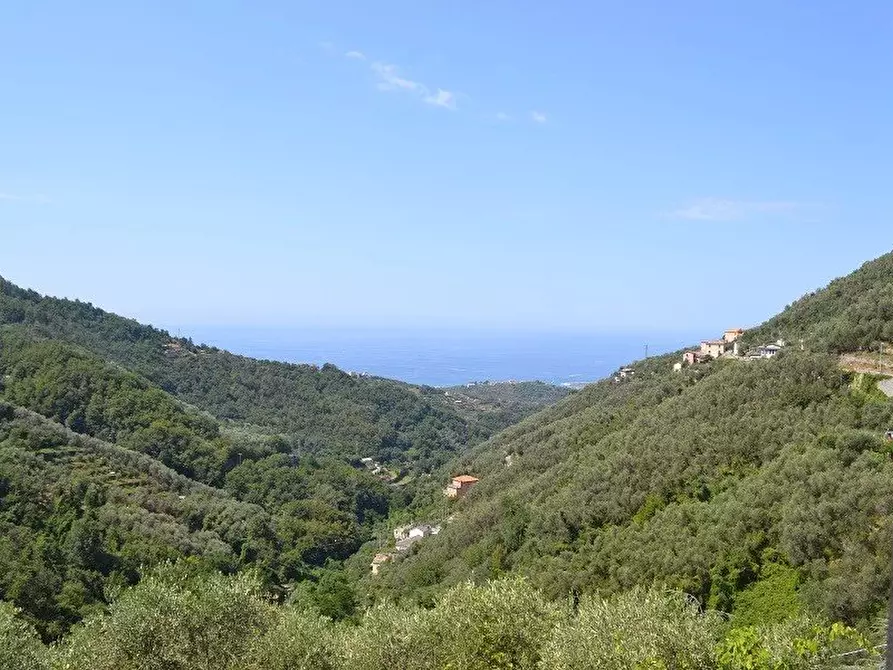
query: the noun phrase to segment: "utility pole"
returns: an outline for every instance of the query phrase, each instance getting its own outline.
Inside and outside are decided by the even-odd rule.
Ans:
[[[649,345],[646,343],[644,347],[645,351],[645,359],[649,358],[648,357],[649,349]]]

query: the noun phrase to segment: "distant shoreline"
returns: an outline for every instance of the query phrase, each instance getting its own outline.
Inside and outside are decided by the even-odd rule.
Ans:
[[[463,338],[436,332],[399,332],[391,334],[345,331],[330,333],[273,328],[241,328],[209,327],[191,329],[192,340],[251,357],[300,364],[323,365],[327,362],[353,374],[379,377],[438,388],[454,387],[485,381],[502,384],[538,381],[563,388],[577,389],[605,378],[624,364],[642,358],[645,340],[653,355],[678,349],[697,339],[697,335],[676,333],[620,334],[502,333],[470,334]]]

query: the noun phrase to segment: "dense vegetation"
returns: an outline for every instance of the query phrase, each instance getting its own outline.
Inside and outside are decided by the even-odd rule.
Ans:
[[[385,604],[372,607],[355,621],[334,623],[296,601],[277,607],[265,598],[259,583],[249,576],[225,577],[172,565],[157,571],[115,600],[107,612],[94,615],[57,646],[47,648],[10,607],[0,601],[0,665],[11,670],[386,670],[397,668],[408,670],[590,670],[674,669],[707,670],[795,670],[820,667],[870,667],[878,661],[868,639],[848,628],[799,617],[780,625],[729,628],[718,615],[702,611],[683,593],[640,589],[612,598],[588,597],[567,605],[551,602],[524,581],[495,581],[482,588],[463,583],[446,593],[432,610]]]
[[[696,596],[702,604],[759,620],[780,620],[807,607],[853,623],[873,615],[885,603],[893,504],[893,464],[882,435],[893,423],[893,403],[875,392],[867,392],[825,355],[793,352],[777,360],[752,362],[720,361],[673,374],[670,359],[658,358],[639,365],[632,382],[601,382],[507,431],[462,458],[458,467],[483,479],[456,510],[454,521],[405,560],[390,568],[374,585],[392,594],[414,593],[424,601],[445,585],[497,576],[507,571],[524,573],[554,598],[570,592],[620,592],[642,583],[664,583]],[[505,465],[506,454],[513,454],[510,468]]]
[[[445,463],[450,454],[508,424],[502,408],[460,416],[441,390],[374,378],[350,376],[332,366],[315,367],[254,360],[202,346],[75,301],[47,298],[0,280],[0,399],[4,412],[0,419],[0,514],[4,531],[0,546],[0,598],[16,603],[45,639],[58,637],[73,623],[108,601],[110,590],[138,581],[144,569],[166,559],[189,556],[227,572],[253,566],[268,587],[283,593],[299,591],[332,617],[348,616],[358,601],[338,565],[371,537],[384,518],[408,504],[419,486],[437,487],[434,479],[416,477]],[[392,487],[360,465],[359,457],[369,455],[384,463],[403,479]],[[179,491],[185,481],[192,487],[190,495]]]
[[[539,381],[527,381],[525,382],[485,382],[444,388],[445,395],[460,415],[468,418],[475,423],[486,426],[494,433],[518,422],[535,411],[554,404],[573,392],[571,389]]]
[[[372,377],[354,377],[332,366],[297,365],[251,359],[207,346],[197,346],[187,339],[171,337],[168,333],[104,311],[83,302],[47,297],[17,287],[0,277],[0,325],[29,338],[59,340],[87,351],[101,359],[120,365],[173,396],[224,421],[261,426],[270,431],[289,435],[303,451],[353,459],[369,456],[379,461],[393,461],[424,472],[443,463],[454,452],[491,434],[492,429],[468,423],[445,401],[443,391]]]
[[[334,616],[352,612],[354,598],[346,585],[326,575],[326,565],[346,558],[371,536],[373,527],[406,497],[370,474],[332,456],[301,454],[289,437],[222,431],[214,419],[190,409],[137,376],[55,341],[28,343],[14,337],[1,338],[2,397],[20,407],[3,403],[0,415],[0,521],[6,529],[0,547],[0,595],[23,608],[45,637],[55,637],[92,608],[104,604],[109,586],[136,582],[143,566],[185,555],[204,557],[216,567],[227,571],[253,565],[272,588],[289,589],[305,579],[323,585],[319,597],[335,599],[326,611]]]
[[[435,389],[346,374],[337,369],[256,361],[192,343],[77,302],[42,297],[0,281],[0,602],[0,662],[13,657],[20,667],[443,668],[792,668],[834,664],[847,647],[868,645],[847,624],[869,634],[886,601],[893,516],[893,460],[883,432],[893,428],[893,402],[876,387],[877,377],[842,370],[837,355],[893,340],[893,256],[886,256],[808,297],[745,336],[745,345],[783,337],[792,345],[773,361],[718,360],[674,371],[675,354],[636,362],[630,379],[602,381],[572,394],[539,383]],[[387,544],[390,526],[420,519],[443,522],[443,529],[369,575],[370,556]],[[467,496],[448,507],[440,491],[447,473],[471,473],[482,479]],[[484,441],[488,434],[560,396],[565,398]],[[362,455],[387,465],[386,473],[360,465]]]
[[[889,253],[865,264],[857,271],[833,281],[825,288],[811,293],[796,301],[779,314],[758,328],[748,332],[745,337],[746,343],[761,343],[781,338],[797,346],[802,338],[805,348],[814,351],[824,351],[838,353],[877,348],[879,343],[893,343],[893,253]]]
[[[886,603],[893,516],[893,460],[883,433],[893,427],[893,402],[877,390],[874,377],[842,371],[834,353],[869,344],[893,327],[893,256],[886,256],[804,299],[747,336],[753,343],[782,337],[794,343],[776,360],[748,361],[720,360],[674,372],[675,354],[637,362],[632,379],[598,382],[458,457],[452,470],[472,473],[483,480],[452,512],[454,520],[436,537],[416,547],[406,559],[389,566],[366,587],[378,597],[412,597],[424,604],[450,585],[469,579],[481,581],[510,572],[526,575],[552,598],[571,593],[620,593],[640,584],[665,584],[694,595],[703,606],[732,613],[738,622],[777,622],[806,610],[855,624],[870,620]]]
[[[262,545],[271,525],[270,515],[259,507],[234,500],[222,492],[185,478],[148,456],[92,438],[77,435],[33,413],[0,403],[0,590],[4,598],[24,608],[23,616],[47,638],[55,637],[86,614],[102,608],[109,592],[137,581],[145,565],[189,555],[196,565],[205,564],[226,571],[234,570],[248,554],[272,550]]]

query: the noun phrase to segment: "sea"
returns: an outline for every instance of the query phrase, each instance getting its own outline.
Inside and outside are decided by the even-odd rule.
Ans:
[[[669,352],[698,341],[698,335],[690,333],[573,333],[498,331],[343,329],[199,326],[180,331],[181,335],[191,337],[196,344],[206,344],[256,358],[296,363],[333,364],[346,371],[390,378],[412,383],[443,387],[483,381],[519,381],[538,380],[558,385],[578,387],[607,376],[621,366],[645,356]]]

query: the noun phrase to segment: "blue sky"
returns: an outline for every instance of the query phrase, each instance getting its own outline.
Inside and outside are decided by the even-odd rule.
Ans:
[[[799,295],[893,247],[893,123],[893,4],[886,2],[711,2],[341,1],[317,2],[10,2],[0,10],[0,275],[43,292],[80,298],[165,327],[230,324],[609,330],[688,330],[760,322]]]

